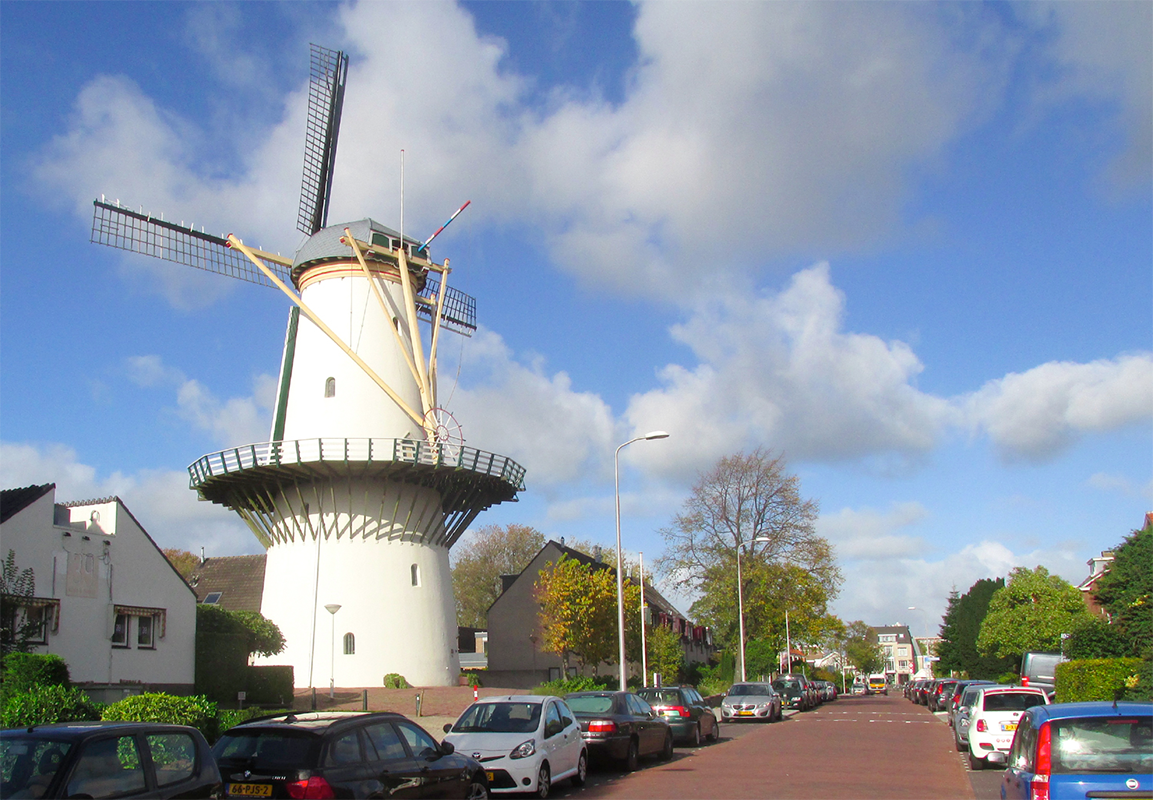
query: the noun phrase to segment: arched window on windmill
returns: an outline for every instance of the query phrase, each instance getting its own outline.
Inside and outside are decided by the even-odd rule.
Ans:
[[[420,569],[419,564],[412,564],[410,569],[412,586],[416,587],[420,587]]]
[[[355,654],[355,635],[351,632],[347,632],[343,638],[343,651],[345,655],[351,655]]]
[[[331,398],[335,396],[336,388],[335,377],[327,377],[325,384],[325,398]]]

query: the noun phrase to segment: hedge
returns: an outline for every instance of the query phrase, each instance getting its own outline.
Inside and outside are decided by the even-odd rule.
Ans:
[[[100,706],[89,699],[87,695],[79,689],[59,685],[39,687],[8,697],[0,714],[0,728],[13,728],[61,722],[84,721],[97,721],[101,719]]]
[[[210,742],[218,737],[217,704],[202,696],[182,697],[159,693],[145,693],[125,698],[104,708],[101,719],[108,721],[157,722],[191,726],[200,730]]]
[[[246,696],[245,705],[275,705],[285,707],[292,705],[294,697],[294,674],[293,667],[289,665],[263,665],[259,666],[248,666],[244,674]]]
[[[0,671],[0,703],[4,703],[11,697],[39,688],[51,686],[71,687],[68,665],[59,655],[13,652],[4,657]]]
[[[1057,702],[1108,701],[1124,698],[1128,690],[1137,686],[1142,660],[1135,658],[1120,658],[1116,659],[1089,659],[1063,662],[1057,665],[1055,680]]]

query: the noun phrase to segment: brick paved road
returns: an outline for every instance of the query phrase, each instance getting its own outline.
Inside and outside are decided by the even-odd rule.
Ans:
[[[717,745],[693,750],[678,750],[676,759],[666,764],[652,765],[635,773],[603,782],[571,795],[592,798],[857,798],[975,798],[963,765],[958,761],[949,728],[926,709],[895,696],[846,697],[780,723],[761,725]]]

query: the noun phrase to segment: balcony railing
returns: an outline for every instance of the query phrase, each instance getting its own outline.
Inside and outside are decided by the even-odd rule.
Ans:
[[[522,492],[525,469],[507,457],[455,444],[431,445],[425,440],[366,438],[345,439],[335,438],[313,439],[256,443],[228,449],[202,457],[188,467],[191,488],[196,488],[207,481],[256,468],[300,465],[320,462],[353,464],[392,463],[438,468],[456,469],[499,478]]]

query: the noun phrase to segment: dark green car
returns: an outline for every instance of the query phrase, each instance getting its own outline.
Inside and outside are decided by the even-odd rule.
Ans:
[[[696,746],[700,744],[702,740],[715,741],[719,738],[720,724],[713,712],[695,688],[688,686],[667,686],[659,688],[644,688],[636,691],[655,711],[667,720],[677,741]]]

